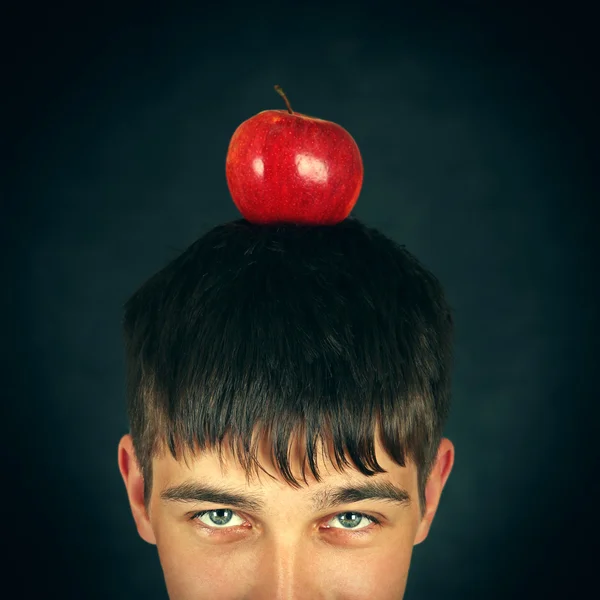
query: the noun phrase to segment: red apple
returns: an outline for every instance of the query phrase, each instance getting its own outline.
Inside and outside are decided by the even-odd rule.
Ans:
[[[231,138],[226,159],[226,178],[233,201],[244,218],[248,221],[261,224],[286,223],[317,225],[329,225],[339,223],[349,215],[358,198],[363,183],[363,165],[358,146],[350,134],[338,124],[292,111],[290,104],[279,86],[275,87],[287,104],[287,110],[264,110],[239,125]]]

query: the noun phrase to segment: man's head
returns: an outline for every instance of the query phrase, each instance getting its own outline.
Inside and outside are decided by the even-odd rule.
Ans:
[[[125,306],[129,432],[119,443],[119,463],[140,537],[156,546],[172,600],[205,599],[225,600],[294,599],[398,600],[403,597],[413,546],[425,539],[454,460],[454,447],[441,435],[449,411],[452,321],[440,284],[409,252],[378,232],[350,218],[335,226],[258,226],[241,220],[212,229],[138,290]]]

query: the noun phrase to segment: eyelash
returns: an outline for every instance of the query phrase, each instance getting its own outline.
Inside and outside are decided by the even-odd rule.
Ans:
[[[236,512],[229,508],[223,507],[219,507],[219,508],[204,510],[194,513],[190,518],[191,521],[198,523],[200,527],[208,530],[212,533],[219,532],[224,532],[228,530],[235,530],[241,526],[227,528],[211,527],[199,522],[199,518],[210,512],[221,510],[228,510],[238,516]],[[381,525],[381,521],[374,516],[366,513],[355,511],[344,511],[333,515],[333,518],[349,513],[350,513],[364,517],[371,521],[371,524],[378,526]],[[363,533],[371,529],[370,527],[366,527],[354,531],[350,529],[346,530],[336,528],[335,531],[346,531],[350,533],[359,534]]]

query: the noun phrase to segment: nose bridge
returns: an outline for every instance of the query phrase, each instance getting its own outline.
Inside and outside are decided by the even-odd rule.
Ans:
[[[291,536],[286,538],[274,537],[265,543],[264,550],[261,557],[257,581],[261,591],[260,598],[272,600],[318,600],[312,591],[310,565],[311,550],[307,547],[306,542],[296,537]]]

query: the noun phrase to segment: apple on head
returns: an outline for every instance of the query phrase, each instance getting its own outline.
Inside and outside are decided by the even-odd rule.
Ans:
[[[309,225],[331,225],[341,222],[349,215],[358,198],[363,183],[363,163],[357,144],[349,133],[337,123],[294,112],[286,96],[279,86],[274,87],[283,98],[288,110],[264,110],[240,124],[231,138],[226,159],[226,175],[228,187],[235,205],[246,220],[259,224],[290,223]]]

